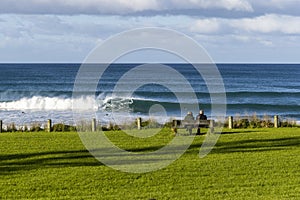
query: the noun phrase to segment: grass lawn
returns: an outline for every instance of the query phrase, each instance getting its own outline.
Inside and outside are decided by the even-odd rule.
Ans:
[[[248,129],[224,130],[224,134],[221,135],[216,146],[210,154],[204,158],[199,159],[199,151],[205,136],[197,136],[189,149],[182,157],[166,168],[154,172],[143,174],[131,174],[113,170],[97,161],[84,147],[77,133],[0,133],[0,199],[133,199],[252,199],[300,199],[300,128],[280,128],[278,129]],[[170,130],[165,130],[150,139],[135,139],[119,132],[107,132],[107,134],[114,143],[123,148],[134,151],[152,146],[158,148],[169,142],[172,138]]]

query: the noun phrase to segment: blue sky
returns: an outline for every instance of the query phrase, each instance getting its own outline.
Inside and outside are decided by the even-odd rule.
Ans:
[[[170,28],[181,32],[191,37],[204,47],[215,62],[278,63],[300,63],[300,0],[184,0],[58,0],[0,0],[0,62],[82,62],[91,50],[98,44],[109,37],[120,32],[135,28],[152,27]]]

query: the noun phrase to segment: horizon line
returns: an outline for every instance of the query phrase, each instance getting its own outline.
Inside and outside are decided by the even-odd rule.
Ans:
[[[221,62],[203,63],[193,63],[194,64],[300,64],[300,60],[299,62]],[[43,61],[39,62],[32,61],[34,62],[30,62],[24,61],[26,62],[0,62],[0,64],[91,64],[93,63],[77,62],[41,62]],[[191,63],[185,62],[114,62],[110,63],[101,63],[104,64],[191,64]]]

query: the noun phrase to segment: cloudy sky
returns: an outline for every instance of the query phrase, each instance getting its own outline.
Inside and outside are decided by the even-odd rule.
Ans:
[[[102,41],[113,35],[129,29],[147,27],[160,27],[173,29],[181,32],[191,37],[204,47],[215,62],[247,62],[256,63],[260,62],[283,63],[300,63],[300,0],[167,0],[0,0],[0,62],[82,62],[91,50]]]

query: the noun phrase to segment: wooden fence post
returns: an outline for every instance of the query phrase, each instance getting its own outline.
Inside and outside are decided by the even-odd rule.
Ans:
[[[96,124],[96,120],[94,117],[92,120],[92,132],[96,132],[97,125]]]
[[[51,119],[48,119],[47,124],[47,131],[50,132],[51,132],[52,124],[52,123]]]
[[[209,129],[210,127],[210,133],[214,133],[214,120],[210,120]]]
[[[142,120],[143,119],[139,117],[138,119],[137,117],[137,129],[140,130],[141,128]]]
[[[275,115],[274,118],[274,127],[277,128],[279,127],[279,120],[278,115]]]
[[[177,128],[177,120],[173,120],[172,122],[172,126],[173,128]]]
[[[228,118],[228,127],[229,129],[233,129],[233,118],[234,117],[230,116]]]
[[[0,120],[0,133],[2,133],[2,130],[3,122],[4,121]]]

